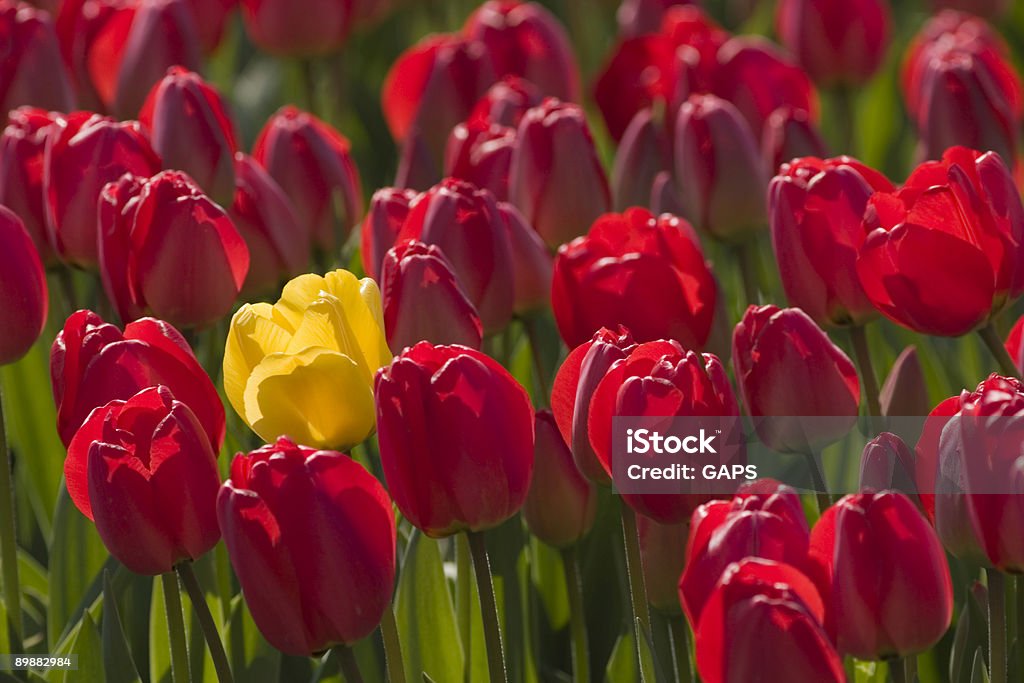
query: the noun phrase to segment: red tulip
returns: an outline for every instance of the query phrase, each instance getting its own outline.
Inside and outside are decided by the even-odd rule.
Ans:
[[[783,165],[769,186],[769,212],[773,245],[783,285],[790,304],[800,308],[822,326],[851,324],[860,325],[877,316],[877,311],[865,294],[856,271],[857,256],[866,236],[861,221],[868,200],[874,192],[894,192],[894,187],[882,174],[850,157],[845,156],[824,160],[814,157],[799,158]]]
[[[867,233],[856,267],[867,297],[883,314],[900,324],[928,335],[960,336],[986,323],[992,315],[1024,291],[1024,274],[1018,266],[1024,253],[1024,208],[1010,173],[996,153],[983,154],[964,148],[951,148],[940,161],[922,163],[896,193],[877,193],[870,199],[863,220]]]
[[[611,185],[616,209],[623,210],[631,206],[651,206],[656,178],[662,173],[669,171],[672,165],[671,156],[671,145],[664,127],[654,119],[653,112],[645,109],[638,112],[625,131],[618,147],[613,168]]]
[[[520,316],[527,315],[539,309],[549,306],[551,301],[551,288],[554,260],[550,252],[537,233],[527,224],[525,219],[515,207],[509,203],[499,202],[498,207],[508,234],[513,268],[514,313]]]
[[[526,79],[538,87],[543,94],[571,101],[580,100],[580,76],[568,35],[558,19],[538,3],[513,0],[488,0],[471,14],[463,30],[468,39],[482,42],[491,53],[497,76],[513,75]]]
[[[201,42],[206,53],[213,53],[221,43],[225,27],[233,11],[238,4],[238,0],[189,0],[189,4],[195,18]]]
[[[216,498],[220,483],[215,452],[201,424],[189,406],[175,399],[168,387],[158,386],[144,389],[127,400],[114,400],[94,410],[72,439],[64,466],[64,476],[70,498],[82,514],[95,522],[98,533],[112,555],[134,573],[154,576],[171,571],[176,564],[197,559],[215,546],[221,535],[216,518]]]
[[[656,32],[661,24],[664,15],[669,8],[675,6],[683,6],[693,4],[693,0],[623,0],[620,4],[616,14],[620,34],[627,37]]]
[[[702,505],[693,512],[686,552],[686,565],[678,584],[679,598],[691,625],[696,629],[712,591],[729,565],[749,557],[762,558],[786,563],[802,569],[806,566],[809,532],[798,493],[790,488],[768,479],[743,486],[731,501],[713,501]]]
[[[815,123],[807,111],[786,107],[781,107],[773,112],[766,121],[761,140],[761,150],[762,158],[770,174],[778,173],[781,166],[788,161],[801,157],[816,157],[823,158],[828,156],[828,149]]]
[[[27,107],[22,107],[9,112],[7,125],[0,136],[0,203],[15,212],[24,223],[44,263],[55,259],[47,237],[47,223],[44,196],[44,164],[46,140],[60,114]]]
[[[915,458],[908,446],[899,436],[890,432],[883,432],[876,437],[867,442],[863,450],[860,463],[859,486],[860,490],[895,490],[905,494],[917,503],[917,497],[915,479]]]
[[[502,216],[491,194],[462,181],[447,179],[417,197],[410,205],[409,213],[396,241],[412,239],[439,246],[450,262],[467,295],[479,313],[485,333],[501,330],[508,322],[514,306],[513,269],[509,236]]]
[[[1024,316],[1021,316],[1014,325],[1007,337],[1004,345],[1011,358],[1018,369],[1024,368]]]
[[[636,519],[643,573],[648,602],[660,612],[675,615],[682,613],[678,590],[679,581],[685,565],[687,539],[690,527],[689,520],[674,524],[661,524],[643,515],[637,515]]]
[[[46,322],[48,306],[47,284],[39,256],[30,236],[21,220],[7,208],[0,206],[0,295],[4,303],[0,310],[0,326],[5,331],[0,340],[0,366],[14,362],[26,354],[41,334]]]
[[[154,150],[162,157],[165,167],[187,172],[216,201],[224,206],[229,206],[235,190],[234,157],[237,147],[234,125],[224,100],[214,87],[205,82],[199,75],[180,67],[172,67],[164,78],[151,90],[139,115],[139,121],[148,131]]]
[[[381,188],[374,193],[361,228],[361,245],[360,252],[363,268],[368,276],[378,281],[380,280],[380,269],[386,253],[396,242],[409,211],[409,206],[418,194],[411,190],[395,188]]]
[[[287,654],[306,657],[340,644],[351,644],[371,634],[390,605],[396,566],[396,527],[390,500],[382,485],[358,463],[339,453],[298,446],[283,436],[276,443],[233,458],[229,480],[224,483],[217,498],[217,514],[231,561],[252,617],[262,634],[274,647]]]
[[[879,400],[883,415],[890,416],[927,416],[931,409],[931,405],[923,371],[915,346],[909,346],[904,349],[893,363],[892,367],[880,391]]]
[[[675,168],[684,207],[688,216],[698,228],[719,239],[734,242],[745,240],[766,226],[765,190],[768,181],[754,134],[733,104],[712,95],[695,95],[685,102],[679,110],[675,125]]]
[[[195,414],[215,451],[219,451],[225,432],[224,409],[216,390],[185,340],[175,328],[163,321],[147,318],[128,324],[123,332],[91,311],[81,310],[70,316],[55,340],[51,351],[50,368],[54,399],[57,407],[57,431],[66,446],[92,410],[115,400],[127,400],[143,389],[163,384]]]
[[[587,234],[560,248],[556,260],[552,293],[552,304],[561,336],[571,348],[582,344],[601,328],[624,324],[637,340],[676,339],[687,348],[704,348],[710,334],[718,296],[717,285],[701,251],[697,237],[687,222],[669,214],[656,217],[644,208],[632,208],[621,214],[606,214],[598,219]]]
[[[523,214],[548,245],[554,248],[584,233],[595,219],[610,208],[611,200],[608,184],[581,107],[549,98],[540,105],[529,110],[523,117],[519,125],[509,173],[509,199]]]
[[[243,293],[266,293],[282,281],[305,271],[311,250],[310,235],[300,224],[291,201],[274,179],[251,157],[240,152],[235,155],[235,192],[229,215],[247,245],[250,256],[250,266],[243,288]]]
[[[560,548],[573,545],[589,532],[596,518],[598,499],[597,488],[580,473],[550,411],[542,410],[536,412],[534,470],[528,494],[522,509],[524,519],[530,532],[546,544]]]
[[[107,112],[113,109],[118,83],[118,68],[123,52],[123,48],[138,8],[138,2],[127,3],[114,0],[61,0],[56,22],[56,28],[63,57],[75,83],[78,102],[80,106]],[[166,63],[165,68],[174,65]]]
[[[381,462],[391,495],[407,520],[431,537],[445,537],[464,530],[483,531],[497,526],[516,513],[525,501],[533,468],[534,451],[534,415],[526,392],[502,366],[482,353],[461,346],[435,346],[422,341],[404,352],[376,375],[377,423]]]
[[[160,171],[160,160],[137,122],[119,122],[87,112],[77,112],[64,119],[59,119],[47,142],[43,175],[50,242],[61,259],[76,266],[94,267],[98,259],[97,236],[97,200],[104,186],[128,172],[145,178]]]
[[[879,69],[887,51],[890,34],[890,11],[887,0],[860,0],[838,3],[827,0],[785,0],[776,7],[776,28],[782,43],[816,82],[828,86],[853,86],[865,82]]]
[[[469,123],[480,121],[516,128],[523,116],[530,108],[540,105],[543,99],[540,91],[534,83],[515,76],[507,75],[493,84],[474,106],[467,121]]]
[[[129,254],[131,250],[131,235],[133,231],[140,195],[148,180],[129,173],[105,186],[98,201],[98,214],[99,232],[98,237],[100,278],[106,295],[122,322],[129,322],[145,316],[144,305],[139,299],[129,283]]]
[[[734,369],[748,414],[752,417],[759,437],[770,448],[777,451],[802,453],[815,452],[824,446],[843,437],[856,422],[859,408],[860,390],[856,369],[851,361],[803,311],[797,308],[780,309],[772,305],[749,307],[734,331],[732,344]]]
[[[698,672],[705,683],[738,683],[752,681],[767,683],[839,683],[846,680],[843,662],[821,626],[821,599],[808,579],[797,569],[786,564],[750,558],[729,566],[711,596],[695,635]]]
[[[931,0],[930,4],[935,10],[944,9],[949,9],[958,10],[964,12],[969,12],[979,16],[992,17],[997,17],[1005,13],[1012,3],[1007,0]]]
[[[942,547],[927,521],[908,498],[898,491],[847,495],[822,515],[811,533],[810,560],[820,567],[829,630],[834,632],[838,651],[863,659],[878,659],[910,655],[929,649],[943,636],[950,624],[953,604],[951,578]]]
[[[276,55],[292,57],[310,57],[332,52],[341,46],[348,34],[353,17],[353,0],[240,0],[246,33],[259,48]]]
[[[0,111],[5,112],[24,105],[62,111],[72,110],[74,100],[70,82],[62,60],[53,21],[48,13],[18,2],[5,1],[0,6],[0,35],[4,35],[4,56],[0,72]]]
[[[516,129],[471,118],[468,122],[459,124],[453,129],[445,151],[445,172],[448,176],[469,182],[480,188],[489,190],[498,201],[507,201],[509,194],[509,174],[516,138]]]

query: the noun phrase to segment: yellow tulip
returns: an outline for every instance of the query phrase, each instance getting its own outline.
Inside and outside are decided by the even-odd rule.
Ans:
[[[393,358],[385,338],[380,292],[375,282],[368,278],[359,280],[349,271],[339,270],[324,275],[304,274],[288,282],[277,304],[245,304],[232,318],[223,364],[225,393],[234,409],[259,436],[268,442],[284,434],[303,444],[318,448],[347,449],[371,435],[376,427],[372,380],[376,371]]]

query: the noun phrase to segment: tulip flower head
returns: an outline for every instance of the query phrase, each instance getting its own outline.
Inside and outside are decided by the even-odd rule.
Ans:
[[[61,53],[53,21],[48,13],[22,3],[5,1],[0,4],[0,34],[4,35],[5,45],[5,55],[0,70],[0,111],[7,112],[19,106],[30,106],[68,112],[73,106],[74,98],[68,74],[61,60]]]
[[[26,354],[42,332],[46,322],[48,307],[47,284],[39,254],[21,220],[7,208],[0,206],[0,300],[4,301],[0,309],[0,329],[5,330],[0,342],[0,366],[14,362]]]

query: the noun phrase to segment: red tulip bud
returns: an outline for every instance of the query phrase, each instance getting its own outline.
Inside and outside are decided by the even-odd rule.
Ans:
[[[513,205],[502,202],[497,205],[508,233],[513,269],[514,293],[514,312],[518,315],[524,315],[549,305],[551,300],[551,286],[554,260],[550,252],[539,236],[526,222],[523,216]]]
[[[17,2],[4,2],[0,7],[0,32],[4,37],[4,56],[0,69],[0,111],[6,112],[23,105],[69,112],[73,107],[73,93],[61,56],[53,21],[48,13]]]
[[[46,279],[38,253],[29,234],[20,219],[7,208],[0,206],[0,290],[4,303],[0,310],[0,326],[4,331],[0,344],[0,366],[14,362],[26,354],[41,334],[46,323],[48,304]]]
[[[9,112],[7,125],[0,136],[0,204],[9,208],[21,218],[45,264],[54,260],[54,255],[47,238],[47,225],[43,179],[46,140],[59,114],[29,107],[22,107]]]
[[[414,191],[395,188],[381,188],[373,194],[366,216],[361,227],[361,247],[360,251],[363,268],[368,276],[378,281],[380,280],[380,269],[386,253],[395,244],[409,211],[409,205],[418,194]]]
[[[828,149],[815,123],[806,111],[783,107],[773,112],[767,120],[762,134],[761,145],[762,157],[770,175],[776,174],[784,163],[800,157],[829,157]]]
[[[915,461],[913,453],[900,437],[890,432],[883,432],[867,443],[862,452],[860,468],[859,488],[863,490],[896,490],[906,495],[917,503],[917,496],[915,478]]]
[[[653,115],[649,110],[642,110],[634,117],[624,134],[617,151],[612,176],[612,186],[615,206],[619,211],[631,206],[651,206],[655,177],[671,168],[671,146],[662,125],[654,120]]]
[[[930,412],[931,406],[924,375],[915,346],[908,346],[899,355],[893,365],[880,391],[879,399],[883,414],[887,416],[925,416]]]
[[[543,99],[536,85],[530,81],[514,76],[506,75],[500,80],[494,83],[474,106],[466,122],[483,122],[516,128],[523,116],[530,108],[540,105]]]
[[[279,56],[296,57],[309,57],[332,52],[341,46],[348,34],[353,17],[353,2],[333,0],[241,0],[242,15],[247,33],[254,43],[261,49]]]
[[[507,201],[509,192],[509,171],[516,139],[516,129],[472,119],[468,122],[460,124],[453,129],[448,141],[445,157],[445,172],[449,176],[470,182],[480,188],[490,190],[498,201]]]
[[[675,524],[661,524],[643,515],[636,516],[644,580],[648,601],[654,608],[661,612],[674,615],[682,613],[678,590],[679,581],[685,565],[687,540],[690,526],[688,520]]]
[[[189,0],[189,5],[193,13],[203,47],[206,53],[213,53],[220,44],[223,36],[225,27],[239,0]]]

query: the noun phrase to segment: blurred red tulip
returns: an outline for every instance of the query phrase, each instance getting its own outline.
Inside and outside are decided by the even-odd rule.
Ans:
[[[217,496],[217,514],[231,561],[252,617],[266,640],[286,654],[307,657],[339,644],[351,644],[373,633],[390,604],[396,568],[396,527],[390,499],[383,486],[359,464],[343,454],[298,446],[283,436],[274,443],[233,459],[230,475]]]
[[[123,332],[91,311],[81,310],[70,316],[53,343],[50,360],[51,381],[57,412],[57,430],[64,444],[68,445],[77,430],[93,410],[115,400],[127,400],[143,389],[163,384],[196,415],[215,451],[219,451],[225,432],[225,418],[223,406],[214,386],[180,333],[167,323],[149,317],[126,325]]]
[[[879,400],[883,415],[890,416],[927,416],[931,409],[931,405],[923,371],[916,347],[912,345],[905,348],[896,359],[880,391]]]
[[[762,157],[770,175],[778,173],[781,166],[791,160],[801,157],[815,157],[824,158],[828,156],[828,148],[810,114],[803,110],[781,107],[773,112],[766,122],[761,140],[761,149]]]
[[[4,331],[0,343],[0,366],[14,362],[26,354],[41,334],[46,323],[48,307],[47,285],[41,261],[30,236],[19,217],[5,207],[0,206],[0,298],[4,303],[0,310],[0,326]]]
[[[64,466],[64,478],[70,497],[82,514],[95,522],[98,533],[112,555],[134,573],[156,575],[172,571],[175,565],[197,559],[215,546],[221,535],[216,518],[216,498],[220,483],[215,451],[190,406],[177,400],[166,386],[145,388],[127,400],[114,400],[91,412],[70,443]]]
[[[467,121],[469,123],[480,121],[515,128],[529,109],[540,104],[543,100],[540,90],[531,82],[515,76],[506,75],[500,80],[494,83],[473,107]]]
[[[534,414],[526,392],[500,364],[479,352],[461,346],[435,346],[422,341],[402,354],[376,375],[377,423],[381,462],[389,489],[404,517],[430,537],[444,537],[463,531],[483,531],[497,526],[516,513],[525,501],[533,468],[534,452]]]
[[[636,519],[644,580],[648,601],[655,609],[663,613],[674,615],[682,614],[678,590],[679,581],[686,562],[686,547],[690,526],[689,519],[675,524],[661,524],[643,515],[637,515]]]
[[[526,222],[525,218],[513,205],[499,201],[498,208],[509,236],[510,252],[512,259],[514,290],[514,314],[523,316],[550,305],[554,263],[554,258],[539,236]]]
[[[189,0],[189,4],[193,12],[201,41],[205,52],[210,53],[214,52],[220,44],[223,36],[226,25],[233,11],[238,4],[238,0]]]
[[[72,88],[62,60],[54,24],[48,13],[14,0],[3,0],[0,4],[0,32],[4,41],[4,57],[0,66],[0,112],[7,112],[21,105],[68,112],[75,106]]]
[[[671,170],[671,146],[664,126],[655,120],[652,111],[645,109],[637,113],[625,131],[616,152],[611,182],[615,208],[620,211],[632,206],[641,206],[651,208],[655,183],[658,174]]]
[[[1005,347],[1012,360],[1019,370],[1024,367],[1024,316],[1021,316],[1013,326],[1005,341]]]
[[[856,271],[857,254],[865,239],[862,217],[869,198],[875,192],[893,192],[895,188],[882,174],[850,157],[843,156],[825,160],[814,157],[799,158],[783,165],[769,186],[769,213],[773,245],[783,286],[790,304],[803,310],[820,325],[860,325],[878,316],[877,310],[865,294]]]
[[[445,151],[445,172],[448,176],[469,182],[480,188],[489,190],[498,201],[507,201],[509,196],[509,174],[516,138],[516,129],[471,118],[468,122],[459,124],[453,129]]]
[[[240,0],[242,15],[247,34],[259,48],[276,55],[290,57],[311,57],[332,52],[340,48],[348,34],[353,20],[353,0]]]
[[[973,14],[986,17],[997,17],[1005,13],[1012,4],[1009,0],[930,0],[930,4],[935,10],[946,9],[950,9],[973,13]]]
[[[226,104],[220,93],[197,74],[180,67],[172,67],[164,78],[152,89],[139,115],[139,121],[149,134],[154,149],[162,158],[165,167],[186,172],[218,203],[226,207],[230,205],[235,191],[234,158],[237,148],[234,124]]]
[[[656,32],[661,25],[664,14],[670,7],[697,4],[694,0],[622,0],[617,11],[616,16],[620,34],[627,37]]]
[[[341,247],[361,218],[363,210],[361,187],[358,171],[350,155],[348,140],[332,127],[314,116],[289,105],[284,107],[268,120],[255,142],[252,155],[278,183],[293,203],[300,226],[309,231],[316,247],[330,254]]]
[[[907,656],[929,649],[943,636],[950,624],[953,606],[951,578],[942,547],[929,524],[909,498],[895,490],[847,495],[823,514],[812,531],[809,556],[820,572],[820,588],[825,602],[827,629],[834,634],[838,651],[862,659],[878,659]],[[863,586],[873,586],[871,591],[863,590]]]
[[[98,261],[97,238],[97,200],[105,184],[118,180],[125,173],[148,177],[159,172],[161,164],[140,125],[135,121],[119,122],[87,112],[77,112],[58,120],[48,137],[44,164],[43,179],[46,201],[49,240],[58,256],[67,263],[81,267],[94,267]]]
[[[958,147],[947,150],[941,161],[922,163],[896,193],[877,193],[870,199],[864,217],[864,229],[868,232],[857,263],[859,278],[869,299],[885,316],[913,330],[932,335],[960,336],[986,323],[990,317],[1024,292],[1024,272],[1018,266],[1024,256],[1024,207],[1010,173],[998,155]]]
[[[409,211],[409,206],[418,194],[411,190],[395,188],[381,188],[374,193],[361,228],[361,245],[360,252],[363,268],[366,274],[375,280],[380,281],[380,270],[386,253],[396,242]]]
[[[893,490],[903,493],[919,505],[916,491],[915,474],[915,456],[905,442],[898,435],[888,432],[883,432],[866,443],[862,452],[859,477],[859,489],[872,491]]]
[[[860,387],[856,369],[851,361],[803,311],[797,308],[780,309],[773,305],[749,307],[733,333],[733,366],[748,414],[754,419],[754,425],[760,439],[771,449],[782,452],[811,453],[843,437],[855,424],[859,413]]]
[[[692,229],[685,221],[669,214],[656,217],[646,209],[634,207],[621,214],[606,214],[598,219],[587,234],[560,248],[556,259],[552,289],[552,303],[560,334],[568,346],[574,347],[586,342],[601,327],[626,326],[636,340],[642,342],[660,339],[676,339],[686,348],[702,350],[708,341],[716,308],[718,288]]]

